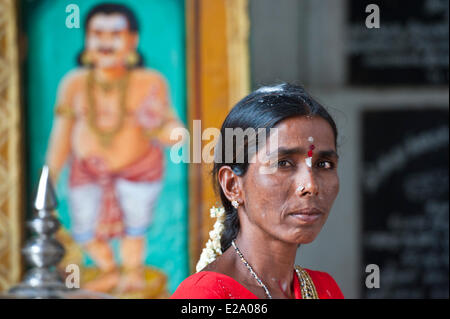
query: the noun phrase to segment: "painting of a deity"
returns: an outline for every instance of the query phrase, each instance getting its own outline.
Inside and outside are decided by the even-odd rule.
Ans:
[[[171,163],[167,155],[169,147],[178,141],[170,138],[173,128],[184,127],[184,91],[183,38],[183,1],[149,1],[139,7],[139,15],[133,1],[110,4],[97,1],[82,1],[79,5],[84,22],[79,30],[56,30],[52,35],[52,15],[62,12],[65,3],[51,4],[47,1],[37,2],[29,9],[27,24],[30,46],[28,60],[29,135],[33,143],[29,167],[31,172],[44,162],[48,165],[60,202],[58,213],[64,227],[58,235],[68,251],[60,269],[71,262],[81,266],[81,288],[110,294],[121,297],[166,298],[188,272],[187,241],[186,166]],[[56,60],[43,62],[48,66],[53,65],[44,76],[32,63],[39,60],[41,51],[47,47],[55,56]],[[46,27],[47,35],[63,42],[50,42],[32,33],[32,28]],[[77,41],[68,41],[67,34],[78,36]],[[158,18],[150,19],[146,13],[156,12]],[[165,24],[176,19],[170,27]],[[45,131],[34,135],[37,129]]]

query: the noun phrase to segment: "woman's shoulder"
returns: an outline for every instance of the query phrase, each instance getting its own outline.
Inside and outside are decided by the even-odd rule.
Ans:
[[[325,272],[303,268],[307,272],[311,278],[315,286],[320,299],[344,299],[344,296],[341,291],[338,285],[334,279],[331,275]]]
[[[231,299],[242,298],[246,299],[255,298],[257,297],[240,284],[234,279],[226,275],[217,272],[209,271],[201,271],[186,278],[178,287],[171,297],[173,299]]]

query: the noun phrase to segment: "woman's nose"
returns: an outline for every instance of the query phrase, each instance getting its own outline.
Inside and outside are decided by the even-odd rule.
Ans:
[[[308,167],[300,169],[298,174],[298,178],[296,178],[296,194],[300,196],[313,195],[318,195],[319,189],[318,191],[318,187],[313,170],[309,167]]]

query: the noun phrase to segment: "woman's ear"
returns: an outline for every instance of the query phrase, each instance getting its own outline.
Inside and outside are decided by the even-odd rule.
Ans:
[[[229,201],[236,200],[240,203],[242,203],[242,194],[243,196],[242,183],[241,178],[235,174],[229,166],[223,166],[219,169],[218,176],[218,180],[223,192]]]

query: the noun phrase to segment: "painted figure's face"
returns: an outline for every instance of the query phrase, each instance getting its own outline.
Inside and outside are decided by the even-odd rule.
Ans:
[[[295,117],[283,121],[275,127],[278,129],[278,152],[276,161],[264,162],[257,158],[255,163],[250,164],[246,173],[243,177],[243,190],[246,214],[251,222],[273,237],[284,242],[300,244],[312,242],[322,228],[328,217],[330,210],[339,190],[339,181],[337,171],[338,157],[336,153],[335,139],[333,131],[329,123],[320,117]],[[267,174],[261,173],[261,166],[276,165],[277,169],[273,173]],[[267,152],[264,146],[257,152]]]
[[[137,34],[129,31],[128,21],[124,15],[118,14],[98,14],[93,16],[88,25],[88,29],[86,35],[86,50],[95,67],[104,68],[109,68],[126,64],[126,60],[129,54],[137,49]]]

